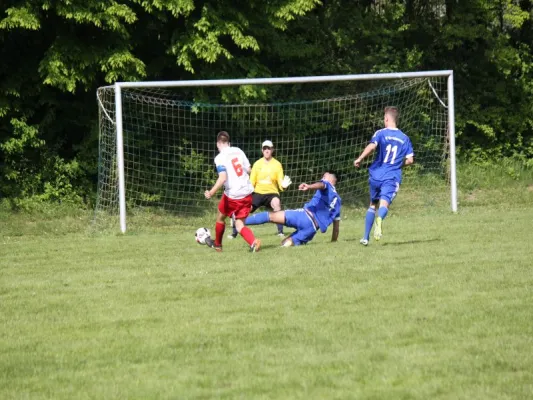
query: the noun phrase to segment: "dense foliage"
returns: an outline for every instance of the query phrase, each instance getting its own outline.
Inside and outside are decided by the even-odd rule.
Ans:
[[[311,75],[453,69],[455,74],[456,118],[459,155],[477,162],[515,156],[530,163],[533,155],[533,39],[533,0],[348,0],[3,0],[0,13],[0,195],[18,204],[26,198],[77,202],[94,192],[97,166],[97,123],[96,88],[120,80],[197,79]]]

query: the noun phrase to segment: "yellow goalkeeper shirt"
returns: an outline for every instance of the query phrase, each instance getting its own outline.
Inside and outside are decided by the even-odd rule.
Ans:
[[[255,162],[252,168],[250,179],[251,182],[254,187],[254,192],[260,194],[270,194],[274,193],[279,194],[283,189],[281,185],[284,175],[283,168],[280,162],[274,158],[272,158],[267,162],[264,157]]]

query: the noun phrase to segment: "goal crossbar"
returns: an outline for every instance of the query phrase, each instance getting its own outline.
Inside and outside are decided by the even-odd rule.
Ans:
[[[221,86],[256,85],[290,84],[301,83],[319,83],[349,81],[374,80],[400,79],[413,78],[452,76],[453,70],[443,70],[441,71],[411,72],[389,73],[363,74],[335,75],[317,76],[295,77],[263,78],[222,79],[204,80],[164,81],[126,82],[116,82],[114,87],[119,86],[123,88],[145,88],[156,87],[160,88],[179,87],[198,87]]]

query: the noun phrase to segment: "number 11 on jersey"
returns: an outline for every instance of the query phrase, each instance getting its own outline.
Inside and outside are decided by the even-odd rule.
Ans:
[[[394,164],[397,154],[397,152],[398,146],[393,146],[390,144],[388,144],[386,148],[386,150],[387,152],[384,160],[383,163],[387,163],[389,157],[392,151],[393,154],[392,159],[391,158],[390,164]]]

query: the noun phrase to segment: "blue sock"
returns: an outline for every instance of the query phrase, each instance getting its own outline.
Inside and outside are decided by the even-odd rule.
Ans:
[[[369,240],[370,232],[372,228],[374,222],[376,210],[370,207],[367,211],[365,221],[365,230],[364,239]]]
[[[278,233],[281,233],[282,235],[283,231],[283,225],[281,224],[277,224]]]
[[[385,219],[385,216],[386,218],[388,212],[388,208],[386,207],[380,207],[378,211],[378,215],[381,219]]]
[[[267,223],[270,221],[269,218],[269,214],[266,210],[265,212],[257,213],[253,215],[247,217],[245,221],[245,225],[255,225]]]

